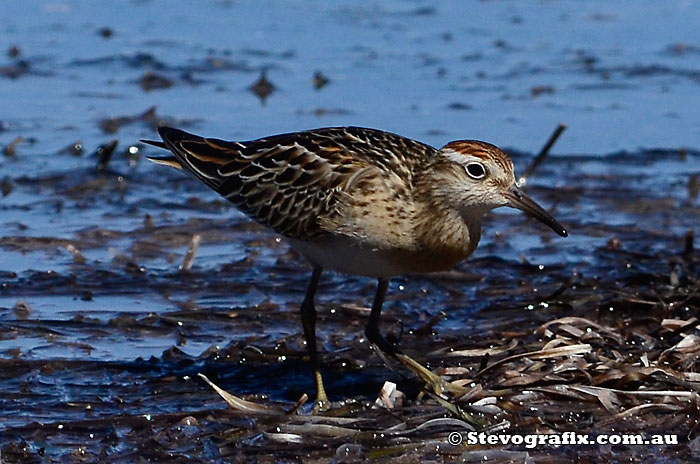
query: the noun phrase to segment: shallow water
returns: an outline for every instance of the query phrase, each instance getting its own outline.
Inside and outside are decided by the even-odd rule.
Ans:
[[[553,212],[572,234],[565,241],[515,211],[499,210],[488,216],[480,249],[453,272],[435,276],[406,276],[392,281],[383,321],[389,333],[412,332],[444,309],[449,316],[435,327],[447,339],[489,330],[488,320],[472,318],[480,309],[527,308],[555,291],[574,273],[602,279],[624,279],[619,262],[629,259],[629,274],[639,271],[634,254],[659,255],[657,274],[675,265],[668,255],[683,250],[686,231],[699,229],[698,178],[700,174],[700,7],[691,2],[481,2],[477,3],[401,1],[352,3],[188,2],[28,1],[0,4],[0,36],[7,53],[0,58],[0,144],[7,148],[18,136],[24,139],[0,157],[0,356],[8,370],[0,410],[4,428],[87,417],[84,409],[65,406],[99,398],[103,417],[221,407],[220,401],[192,378],[199,370],[218,377],[233,391],[292,401],[313,388],[305,366],[297,310],[307,279],[306,265],[283,241],[249,222],[244,216],[192,178],[147,162],[142,154],[158,151],[137,141],[155,137],[155,124],[166,123],[206,135],[239,140],[322,126],[363,125],[392,131],[439,146],[456,138],[480,138],[510,149],[518,171],[522,173],[558,122],[569,127],[527,185],[530,194]],[[364,345],[362,309],[371,301],[374,284],[366,279],[329,274],[322,279],[318,306],[327,382],[334,399],[375,395],[387,373]],[[202,244],[189,274],[178,270],[193,234],[202,234]],[[98,156],[87,156],[112,139],[120,141],[106,169],[97,170]],[[276,90],[263,100],[248,89],[264,71]],[[150,384],[170,384],[167,400],[152,402]],[[317,90],[312,81],[318,70],[330,81]],[[351,361],[371,368],[347,373]],[[83,151],[75,155],[70,148],[79,140]],[[116,407],[112,397],[128,398]],[[173,380],[191,378],[184,386]]]

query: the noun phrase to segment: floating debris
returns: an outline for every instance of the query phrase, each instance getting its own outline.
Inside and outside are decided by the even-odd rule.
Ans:
[[[100,121],[100,127],[102,131],[108,134],[113,134],[119,131],[122,125],[131,123],[132,121],[131,119],[121,118],[108,118]]]
[[[532,97],[537,97],[543,95],[550,95],[555,93],[555,89],[553,86],[547,85],[538,85],[531,87],[530,92],[530,93]]]
[[[461,110],[459,111],[466,110],[470,110],[474,108],[470,105],[466,103],[460,102],[454,102],[447,105],[448,109],[457,110]]]
[[[20,48],[16,45],[11,45],[8,49],[7,55],[11,58],[17,58],[21,53],[21,52]]]
[[[151,71],[146,71],[139,81],[139,84],[144,91],[148,92],[153,90],[166,89],[171,87],[174,85],[174,81],[164,76],[155,73]]]
[[[68,244],[65,248],[73,257],[74,263],[77,264],[85,264],[86,261],[84,256],[82,254],[78,248],[77,248],[72,244]]]
[[[154,228],[155,224],[153,219],[151,215],[147,213],[144,217],[143,227],[147,229],[151,229]]]
[[[6,197],[11,193],[13,189],[13,185],[12,180],[8,177],[3,177],[2,181],[0,181],[0,190],[2,193],[2,197]]]
[[[111,28],[107,27],[103,27],[98,30],[98,33],[102,38],[107,39],[111,38],[114,34],[114,32]]]
[[[675,43],[669,45],[666,49],[666,53],[670,55],[675,55],[677,56],[689,54],[700,54],[700,49],[697,45],[686,43]]]
[[[622,241],[617,237],[613,237],[608,240],[606,244],[607,248],[615,250],[621,249],[622,247]]]
[[[260,98],[261,102],[264,104],[268,96],[275,92],[276,88],[267,78],[266,72],[267,71],[263,70],[258,80],[249,87],[250,91]]]
[[[297,110],[296,114],[303,115],[311,115],[319,117],[329,115],[347,115],[352,113],[349,110],[341,108],[322,108],[317,108],[306,110],[303,109]]]
[[[138,122],[146,123],[149,127],[154,128],[158,126],[160,119],[156,113],[156,106],[150,107],[144,112],[135,116],[126,116],[112,117],[101,120],[99,124],[102,131],[108,134],[117,133],[122,126],[129,125]]]
[[[75,156],[82,156],[84,149],[83,145],[81,141],[76,141],[60,150],[59,151],[60,154],[69,154]]]
[[[316,71],[314,74],[312,79],[313,85],[316,90],[320,90],[321,89],[330,83],[330,80],[320,71]]]
[[[29,303],[23,300],[19,300],[13,307],[13,312],[18,319],[23,320],[28,318],[32,311],[31,307]]]
[[[0,76],[6,77],[12,79],[16,79],[29,72],[30,68],[29,62],[23,60],[19,60],[11,65],[4,66],[0,66]]]
[[[16,156],[17,152],[16,148],[19,143],[25,142],[25,138],[21,136],[18,136],[11,142],[3,148],[3,152],[5,156],[12,157]]]

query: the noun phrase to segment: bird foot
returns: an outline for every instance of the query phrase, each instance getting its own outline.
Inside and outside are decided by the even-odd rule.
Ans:
[[[332,404],[327,397],[322,398],[317,398],[314,404],[312,411],[314,415],[326,412],[332,409]]]
[[[314,370],[314,376],[316,387],[317,395],[316,400],[313,407],[313,413],[316,414],[325,412],[331,409],[332,406],[326,394],[321,373],[317,365]]]
[[[431,390],[438,396],[444,397],[446,393],[460,396],[468,392],[469,390],[461,386],[446,381],[410,357],[402,353],[396,353],[395,356],[397,360],[421,378],[429,388]]]

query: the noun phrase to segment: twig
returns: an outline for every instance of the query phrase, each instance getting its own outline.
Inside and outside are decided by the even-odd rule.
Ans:
[[[189,272],[192,267],[199,247],[201,242],[201,235],[197,234],[194,234],[190,242],[188,250],[179,269],[183,272]]]
[[[549,151],[561,134],[566,128],[566,124],[560,123],[554,131],[547,142],[543,147],[540,152],[535,158],[525,171],[524,173],[519,179],[517,183],[518,187],[524,187],[530,177],[538,166],[538,165],[542,163],[547,156]]]
[[[16,146],[21,143],[25,142],[25,138],[21,136],[17,136],[14,140],[4,147],[3,152],[5,156],[12,157],[16,156],[17,152],[16,151]]]
[[[297,401],[294,406],[285,411],[285,414],[290,415],[296,414],[299,409],[308,401],[308,395],[304,392],[301,397]]]
[[[444,311],[440,311],[440,312],[431,318],[427,323],[415,330],[415,335],[426,335],[432,333],[433,327],[443,319],[447,317],[447,315]]]

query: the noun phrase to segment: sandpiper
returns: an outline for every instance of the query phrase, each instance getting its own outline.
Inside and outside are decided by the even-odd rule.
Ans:
[[[324,409],[329,405],[319,368],[315,331],[316,315],[314,296],[323,269],[376,278],[378,284],[365,332],[368,340],[382,352],[392,357],[417,374],[437,393],[444,392],[446,384],[440,377],[401,352],[395,345],[386,341],[379,331],[380,314],[389,278],[406,273],[424,273],[447,270],[472,254],[480,239],[482,218],[489,210],[502,206],[517,208],[541,221],[562,236],[568,235],[563,226],[517,187],[512,161],[503,151],[491,144],[473,140],[452,141],[440,149],[391,133],[361,127],[334,127],[271,136],[251,141],[235,142],[197,136],[174,128],[161,127],[157,130],[164,142],[144,141],[171,151],[174,157],[151,157],[154,162],[189,171],[253,219],[288,239],[292,246],[307,258],[313,269],[301,308],[301,318],[317,391],[317,408]]]

